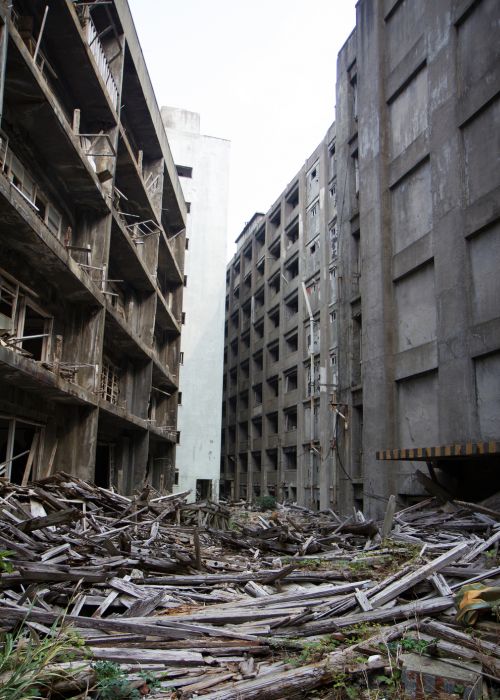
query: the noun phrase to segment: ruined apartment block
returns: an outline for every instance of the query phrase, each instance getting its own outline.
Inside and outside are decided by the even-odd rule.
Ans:
[[[237,239],[237,252],[227,268],[221,471],[221,495],[251,499],[266,494],[316,507],[330,507],[335,491],[335,457],[332,447],[335,423],[331,402],[337,382],[337,181],[335,169],[335,133],[332,125],[324,140],[266,214],[255,214]]]
[[[344,469],[338,469],[338,501],[346,512],[353,504],[373,517],[383,514],[389,493],[397,496],[400,505],[409,504],[426,493],[416,470],[436,476],[464,500],[484,497],[497,490],[500,426],[500,170],[498,161],[500,125],[500,45],[498,38],[500,7],[497,0],[464,1],[362,0],[357,5],[356,27],[339,54],[337,68],[336,131],[340,271],[339,304],[339,409],[348,417],[348,429],[340,431],[338,449]]]
[[[44,3],[27,0],[0,3],[1,36],[0,67],[2,113],[0,149],[0,474],[20,483],[60,469],[129,492],[147,479],[160,488],[172,484],[177,436],[176,419],[186,206],[126,0]]]

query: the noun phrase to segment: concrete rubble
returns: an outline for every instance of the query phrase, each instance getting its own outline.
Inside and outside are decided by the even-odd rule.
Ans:
[[[209,700],[303,698],[498,697],[500,672],[499,624],[494,607],[485,610],[473,629],[456,623],[459,591],[471,584],[493,588],[500,580],[500,512],[470,505],[440,504],[434,497],[392,515],[390,503],[384,524],[365,520],[361,512],[344,519],[332,511],[315,512],[298,506],[276,504],[274,510],[260,512],[247,504],[186,503],[187,492],[164,496],[148,488],[131,498],[62,473],[23,487],[0,480],[0,634],[12,640],[10,657],[5,645],[0,667],[0,698],[28,697],[14,694],[16,667],[24,663],[27,650],[67,638],[72,654],[55,654],[47,668],[40,664],[32,682],[42,697],[59,698],[139,697],[186,698],[203,697]]]

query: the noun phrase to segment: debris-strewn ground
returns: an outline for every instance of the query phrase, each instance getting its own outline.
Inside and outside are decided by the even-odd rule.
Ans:
[[[295,698],[498,698],[500,671],[499,621],[500,583],[500,514],[488,508],[430,500],[387,517],[381,539],[381,524],[367,521],[358,513],[343,519],[331,511],[319,513],[291,505],[260,513],[247,507],[208,503],[186,504],[185,494],[162,496],[146,489],[133,500],[61,473],[25,488],[0,481],[0,700],[21,700],[32,696],[112,699],[150,697],[232,700]]]

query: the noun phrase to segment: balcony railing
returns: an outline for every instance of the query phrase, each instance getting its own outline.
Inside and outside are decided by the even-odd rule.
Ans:
[[[96,28],[90,16],[87,16],[85,27],[87,41],[90,49],[96,61],[98,69],[103,79],[112,102],[116,110],[118,110],[118,88],[110,70],[106,56]]]

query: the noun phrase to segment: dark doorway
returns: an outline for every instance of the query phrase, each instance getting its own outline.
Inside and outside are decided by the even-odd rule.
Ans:
[[[197,479],[196,484],[196,501],[208,499],[211,497],[211,484],[212,484],[211,480],[205,479]]]
[[[14,483],[21,485],[30,456],[31,451],[36,451],[39,438],[39,428],[35,426],[16,420],[13,444],[10,476],[10,480]],[[27,476],[28,480],[33,472],[35,454],[32,454],[30,461],[31,467]]]
[[[109,488],[111,484],[111,475],[114,464],[114,445],[109,443],[98,443],[96,451],[95,468],[95,475],[94,479],[96,485],[105,488]]]

